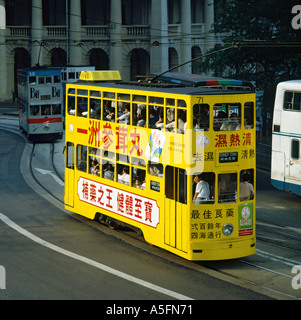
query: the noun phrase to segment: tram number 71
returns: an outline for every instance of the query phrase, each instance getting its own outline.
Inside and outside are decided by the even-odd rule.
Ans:
[[[184,304],[178,305],[167,304],[165,305],[161,305],[155,306],[157,305],[152,305],[151,309],[149,312],[149,314],[165,315],[177,315],[192,314],[192,305],[182,305]]]

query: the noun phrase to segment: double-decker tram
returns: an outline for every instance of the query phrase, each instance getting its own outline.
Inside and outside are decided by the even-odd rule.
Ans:
[[[61,74],[61,69],[51,68],[30,68],[18,70],[18,87],[19,109],[19,121],[20,129],[26,132],[28,139],[41,140],[53,140],[62,138],[63,132],[63,117],[62,113],[63,109],[63,94]]]
[[[189,260],[208,260],[231,259],[254,254],[256,245],[255,230],[255,130],[254,126],[255,112],[255,94],[247,91],[223,91],[213,88],[198,88],[164,84],[122,83],[116,71],[104,74],[100,72],[83,72],[81,77],[86,80],[67,85],[66,133],[65,208],[78,214],[113,225],[118,224],[129,226],[141,232],[148,243],[162,248]],[[111,81],[105,82],[106,77]]]

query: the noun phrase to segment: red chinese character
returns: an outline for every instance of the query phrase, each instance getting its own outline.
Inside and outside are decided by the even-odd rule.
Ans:
[[[83,199],[88,200],[89,198],[89,183],[87,182],[83,182],[83,190],[82,188]]]
[[[118,192],[117,199],[117,211],[122,212],[120,213],[124,213],[124,194]]]
[[[100,147],[100,122],[90,120],[89,123],[90,123],[89,132],[90,132],[89,137],[89,144],[91,144],[91,146],[94,142],[95,147]]]
[[[126,195],[125,206],[126,204],[125,210],[126,208],[126,214],[129,215],[133,215],[133,197],[129,195]]]
[[[251,133],[245,133],[243,136],[244,141],[243,144],[244,145],[251,145]]]
[[[141,219],[142,219],[141,212],[142,214],[142,203],[141,205],[142,200],[135,198],[135,217]]]
[[[102,199],[104,194],[104,190],[103,192],[102,187],[100,187],[99,191],[98,189],[98,194],[99,196],[97,202],[101,205],[103,206],[105,204],[101,201]]]
[[[110,137],[114,135],[114,133],[113,131],[110,123],[106,123],[104,126],[102,131],[103,137],[102,141],[104,142],[104,149],[107,150],[113,142],[113,139]]]
[[[96,186],[95,184],[91,184],[90,187],[90,201],[92,202],[96,202],[96,193],[97,189],[96,191]]]
[[[230,137],[230,147],[233,146],[240,146],[240,138],[238,134],[231,134]]]
[[[119,126],[121,127],[117,127],[117,131],[116,132],[118,137],[117,141],[117,145],[116,149],[122,150],[125,153],[127,149],[127,127],[125,126]]]
[[[108,201],[106,205],[107,207],[112,209],[113,207],[111,204],[112,198],[111,193],[114,191],[110,189],[106,189],[107,193],[108,193],[107,195],[107,199]]]
[[[217,141],[215,147],[219,148],[222,147],[227,147],[227,145],[226,134],[219,134],[221,135],[217,135],[215,140]]]
[[[147,201],[146,203],[145,201],[145,215],[146,213],[145,221],[149,221],[152,222],[152,210],[153,204],[151,202]]]
[[[134,138],[131,141],[133,145],[129,152],[131,155],[136,149],[138,157],[143,155],[143,150],[140,149],[140,134],[136,133],[136,127],[130,134],[130,138]]]

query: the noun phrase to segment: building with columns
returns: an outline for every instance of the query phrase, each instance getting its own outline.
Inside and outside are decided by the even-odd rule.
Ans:
[[[209,32],[214,21],[214,0],[60,0],[0,0],[0,6],[5,8],[6,16],[6,29],[0,29],[0,101],[11,100],[15,89],[16,69],[41,65],[93,65],[99,70],[111,69],[120,71],[123,80],[135,80],[137,75],[148,75],[152,73],[164,71],[201,55],[216,44],[215,35]],[[189,63],[174,71],[198,73],[197,63]]]

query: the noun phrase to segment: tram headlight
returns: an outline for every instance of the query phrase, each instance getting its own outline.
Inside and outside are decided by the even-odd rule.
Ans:
[[[233,233],[234,229],[234,226],[230,223],[226,223],[223,227],[223,233],[225,236],[229,236]]]

